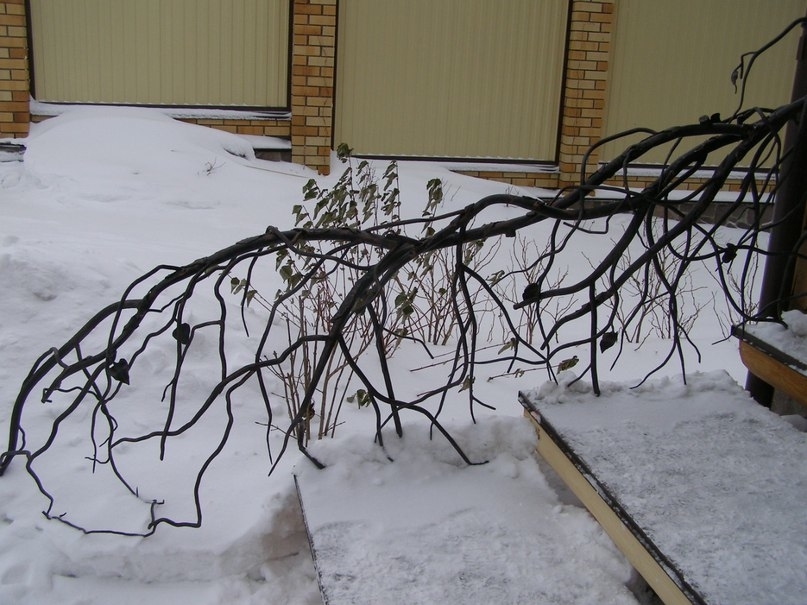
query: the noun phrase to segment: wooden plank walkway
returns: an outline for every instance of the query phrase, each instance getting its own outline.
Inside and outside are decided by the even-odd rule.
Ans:
[[[737,326],[731,331],[739,340],[739,351],[743,363],[750,372],[801,405],[807,407],[807,364],[800,359],[754,335],[741,326]]]
[[[307,466],[301,467],[295,478],[323,601],[328,605],[403,605],[534,604],[587,605],[592,603],[633,604],[631,571],[583,508],[562,503],[543,475],[530,450],[534,442],[528,421],[509,417],[460,428],[468,455],[480,460],[483,451],[491,455],[486,465],[466,466],[442,439],[429,439],[428,426],[411,427],[404,440],[389,440],[384,453],[369,440],[347,439],[323,472]]]
[[[807,436],[781,418],[752,402],[746,393],[727,378],[711,375],[691,377],[687,387],[670,383],[662,387],[634,389],[605,387],[600,398],[584,392],[580,385],[519,394],[521,402],[538,433],[538,452],[551,464],[666,604],[804,604],[807,586]]]
[[[553,532],[546,519],[536,520],[536,526],[522,526],[520,510],[535,503],[535,486],[492,471],[490,467],[456,467],[445,475],[433,466],[424,468],[424,477],[401,476],[391,480],[397,471],[393,462],[386,481],[369,475],[364,483],[352,481],[345,486],[325,475],[330,469],[315,477],[304,472],[295,479],[324,605],[372,605],[402,603],[425,605],[451,605],[506,602],[533,603],[552,602],[551,593],[559,588],[535,567],[542,562],[541,550],[558,549],[547,544],[546,535]]]

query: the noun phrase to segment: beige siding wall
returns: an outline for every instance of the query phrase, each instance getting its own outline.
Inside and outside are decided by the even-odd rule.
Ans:
[[[605,120],[605,133],[609,135],[640,125],[658,129],[678,124],[697,122],[701,115],[719,112],[724,116],[732,115],[740,101],[729,78],[742,53],[758,49],[774,37],[791,21],[805,15],[807,0],[617,0],[611,74]],[[775,106],[789,101],[795,66],[795,57],[800,27],[760,58],[753,67],[747,91],[745,106]],[[612,157],[625,147],[625,142],[606,145],[602,158]],[[644,162],[652,163],[664,161],[664,151],[645,157]],[[710,157],[710,164],[720,159]]]
[[[287,107],[289,0],[30,0],[36,98],[40,101],[66,102],[281,107]]]
[[[335,143],[345,142],[363,154],[445,157],[489,157],[554,161],[555,157],[568,3],[564,0],[508,0],[502,3],[485,0],[340,0],[338,26]]]

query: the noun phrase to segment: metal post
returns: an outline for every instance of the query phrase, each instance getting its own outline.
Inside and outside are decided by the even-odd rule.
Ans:
[[[780,188],[777,194],[773,211],[774,226],[771,231],[759,302],[760,314],[772,317],[778,315],[781,306],[788,302],[782,299],[791,295],[793,286],[795,264],[792,257],[796,245],[802,233],[805,203],[807,196],[807,105],[805,105],[798,123],[789,123],[785,134],[785,149],[791,151],[783,163],[779,178]],[[802,32],[798,47],[796,71],[790,100],[795,101],[807,95],[807,24],[802,24]],[[774,391],[773,387],[752,374],[748,372],[746,388],[758,403],[771,408]]]

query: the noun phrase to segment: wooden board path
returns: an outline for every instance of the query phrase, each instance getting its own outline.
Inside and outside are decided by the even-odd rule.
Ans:
[[[633,601],[630,589],[631,571],[586,512],[578,506],[563,503],[542,474],[531,450],[535,440],[528,421],[510,416],[457,427],[472,459],[489,461],[485,464],[466,466],[447,442],[429,437],[428,426],[412,426],[403,440],[388,440],[384,451],[365,439],[348,439],[332,449],[339,452],[322,472],[305,465],[297,469],[296,482],[323,602],[328,605],[441,605],[534,604],[585,605],[596,603],[627,605]]]
[[[741,359],[750,372],[801,405],[807,407],[807,364],[803,361],[792,356],[787,352],[759,338],[741,326],[735,326],[731,332],[739,339],[739,349]]]
[[[520,394],[520,400],[538,433],[538,451],[582,501],[620,549],[666,604],[804,604],[807,600],[807,436],[780,417],[753,403],[740,387],[718,376],[696,377],[686,386],[672,384],[649,389],[605,388],[601,398],[585,392],[579,385]]]

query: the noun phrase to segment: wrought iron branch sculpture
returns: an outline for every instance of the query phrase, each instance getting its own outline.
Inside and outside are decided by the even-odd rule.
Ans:
[[[784,155],[781,134],[786,125],[803,114],[805,98],[775,109],[745,111],[723,121],[718,116],[657,132],[643,130],[645,137],[587,176],[584,165],[579,185],[562,190],[552,202],[516,195],[491,195],[458,211],[411,220],[395,220],[367,229],[336,227],[281,230],[273,228],[185,266],[160,265],[131,284],[117,302],[102,309],[61,346],[50,349],[38,359],[23,382],[12,410],[7,450],[0,459],[0,475],[15,458],[20,458],[50,504],[45,514],[77,526],[52,512],[54,501],[36,470],[38,461],[53,445],[61,428],[80,409],[90,409],[92,465],[108,465],[119,481],[136,497],[140,493],[116,463],[117,450],[137,444],[158,442],[161,460],[168,440],[189,431],[216,407],[227,416],[220,440],[200,463],[194,484],[195,519],[182,522],[158,515],[159,501],[150,500],[150,523],[142,535],[149,535],[161,524],[198,527],[203,522],[199,491],[205,472],[227,443],[234,420],[234,395],[249,382],[265,406],[267,434],[275,427],[282,432],[282,446],[270,459],[273,470],[292,441],[317,465],[321,465],[307,450],[305,425],[315,413],[315,395],[324,384],[332,357],[341,354],[361,384],[365,402],[375,410],[377,440],[382,443],[382,427],[391,421],[400,436],[403,412],[420,414],[447,439],[466,463],[473,463],[440,422],[440,411],[449,392],[466,389],[470,405],[481,404],[473,389],[477,369],[483,364],[533,364],[554,376],[553,364],[572,347],[586,346],[589,352],[584,373],[598,390],[601,353],[624,339],[625,327],[648,305],[666,304],[673,326],[670,349],[662,365],[677,355],[683,368],[683,346],[690,341],[677,304],[678,287],[692,263],[711,262],[733,309],[745,320],[753,317],[744,293],[731,294],[726,267],[744,261],[744,276],[752,262],[741,258],[761,253],[756,237],[771,225],[762,225],[763,212],[782,184],[776,177]],[[396,314],[391,285],[418,259],[437,251],[451,251],[450,310],[456,322],[451,367],[442,383],[414,398],[397,395],[385,355],[391,338],[416,338],[390,327]],[[479,241],[511,236],[543,220],[552,223],[550,242],[532,266],[541,268],[514,308],[537,306],[541,343],[535,344],[520,334],[509,316],[513,310],[467,260],[467,247]],[[306,268],[274,301],[266,301],[267,314],[250,361],[234,366],[226,351],[233,336],[225,294],[235,275],[247,275],[239,291],[241,320],[247,328],[246,309],[254,293],[249,287],[273,260],[292,257],[305,260]],[[123,391],[137,389],[134,374],[143,354],[156,342],[173,341],[172,375],[162,395],[166,401],[163,426],[140,433],[119,433],[117,400]],[[282,305],[344,268],[357,277],[332,313],[327,329],[295,338],[285,333],[279,320]],[[585,278],[570,284],[552,285],[549,273],[558,254],[573,247],[574,234],[596,230],[605,234],[616,215],[629,216],[628,226]],[[310,381],[287,425],[279,429],[266,376],[305,346],[317,345]],[[183,401],[180,380],[188,360],[214,334],[218,373],[203,402]],[[512,334],[507,349],[485,358],[479,346],[480,328],[472,290],[482,291],[503,316]],[[652,150],[671,144],[685,150],[666,164],[650,185],[637,192],[628,186],[628,167]],[[60,406],[49,428],[35,441],[26,432],[26,409],[38,392],[42,402],[58,401]],[[731,205],[710,225],[700,220],[741,162],[749,166]],[[645,282],[652,275],[663,285],[661,294],[645,291],[626,314],[618,315],[621,288],[632,278]],[[732,244],[719,244],[716,231],[740,212],[753,217],[744,233]],[[550,301],[577,294],[584,304],[555,318],[540,312]],[[567,323],[588,319],[588,334],[578,340],[556,344],[554,338]],[[700,186],[681,199],[672,194],[694,174],[709,173]],[[356,354],[350,334],[365,329],[370,361]],[[486,213],[505,204],[519,213],[511,219],[486,221]],[[194,300],[206,299],[214,310],[209,318],[195,322]],[[630,243],[641,240],[644,251],[627,265],[622,261]],[[380,385],[365,370],[369,362],[381,369]],[[659,264],[661,251],[677,260],[672,268]],[[716,167],[708,167],[715,152],[725,154]],[[426,235],[406,235],[429,226]],[[707,139],[688,148],[689,141]]]

